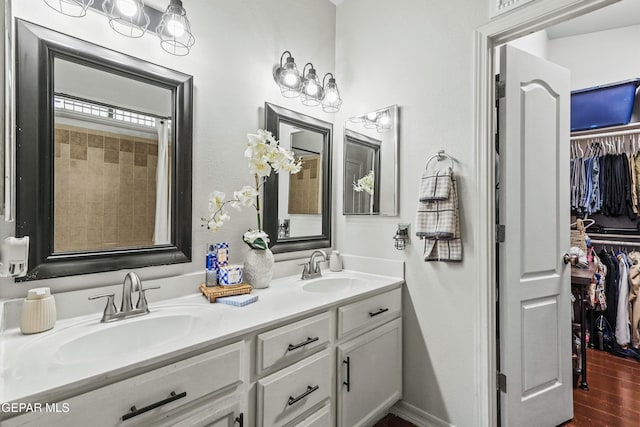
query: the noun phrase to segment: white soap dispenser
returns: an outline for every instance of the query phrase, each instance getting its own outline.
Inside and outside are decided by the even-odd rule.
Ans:
[[[54,297],[52,296],[48,287],[36,288],[28,290],[28,294],[23,303],[21,315],[20,327],[22,334],[32,334],[42,332],[50,329],[54,327],[56,320],[56,307]]]
[[[334,250],[330,255],[329,260],[329,267],[331,271],[338,272],[342,270],[343,269],[342,262],[340,256],[339,251]]]

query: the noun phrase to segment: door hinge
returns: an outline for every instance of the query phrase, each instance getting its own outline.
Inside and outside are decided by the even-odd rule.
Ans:
[[[497,389],[503,393],[507,393],[507,379],[506,375],[498,371],[497,376]]]
[[[496,226],[496,241],[499,243],[504,243],[505,240],[506,228],[504,225],[498,224]]]
[[[496,101],[505,97],[506,93],[506,85],[504,81],[496,81],[495,90],[495,97]]]

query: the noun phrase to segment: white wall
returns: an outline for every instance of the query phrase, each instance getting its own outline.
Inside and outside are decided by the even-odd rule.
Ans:
[[[203,270],[205,244],[209,241],[229,241],[231,246],[230,261],[237,263],[243,260],[246,247],[240,238],[248,228],[255,227],[255,213],[249,210],[239,213],[231,211],[232,221],[214,235],[200,227],[200,218],[206,214],[209,194],[217,189],[229,194],[252,182],[243,155],[247,142],[246,135],[263,126],[264,102],[268,101],[328,121],[333,121],[333,115],[324,114],[321,109],[302,106],[300,102],[283,98],[272,78],[272,71],[284,50],[290,50],[300,66],[311,60],[320,73],[335,71],[335,6],[327,0],[191,0],[185,3],[197,41],[187,57],[174,57],[161,50],[157,37],[149,33],[140,39],[129,39],[112,31],[104,17],[91,11],[82,19],[66,17],[52,10],[41,0],[13,0],[15,16],[71,35],[194,76],[193,216],[193,263],[137,269],[143,280],[157,277],[176,276],[172,286],[195,286],[188,282],[181,284],[179,278],[190,272]],[[0,298],[24,296],[29,288],[49,285],[54,292],[122,282],[123,271],[113,272],[14,284],[12,280],[0,279]],[[13,234],[14,224],[1,223],[0,238]]]
[[[400,170],[400,216],[388,218],[378,217],[367,218],[338,215],[336,221],[338,249],[343,253],[405,260],[406,291],[404,301],[404,400],[433,416],[457,426],[477,426],[478,397],[475,379],[488,373],[476,371],[475,324],[477,316],[474,295],[478,285],[474,278],[476,257],[472,235],[476,214],[475,163],[473,147],[474,30],[488,20],[489,1],[455,0],[440,2],[417,0],[348,0],[337,7],[336,48],[337,79],[344,101],[341,119],[388,105],[398,104],[401,109],[399,158]],[[424,263],[422,242],[415,237],[414,223],[419,179],[427,159],[441,148],[456,159],[455,172],[459,179],[464,261],[458,264]],[[412,244],[403,253],[394,249],[392,237],[399,222],[411,223]],[[342,165],[342,140],[336,137],[335,164]],[[342,174],[337,167],[334,176],[337,188],[343,188]],[[336,194],[333,202],[342,213],[341,194]],[[335,135],[342,135],[343,121],[336,121]]]
[[[638,55],[638,42],[640,38],[640,24],[617,29],[549,40],[548,45],[548,59],[553,62],[571,70],[571,86],[572,90],[585,88],[640,77],[640,55]]]

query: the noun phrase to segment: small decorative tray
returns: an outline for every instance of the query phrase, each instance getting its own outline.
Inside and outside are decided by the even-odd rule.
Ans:
[[[208,287],[204,284],[201,284],[199,288],[205,297],[212,303],[214,303],[218,297],[223,297],[247,294],[251,293],[253,288],[249,284],[243,283],[242,284],[230,286],[222,286]]]

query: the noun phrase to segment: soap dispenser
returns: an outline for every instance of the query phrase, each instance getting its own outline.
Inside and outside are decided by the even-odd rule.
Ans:
[[[28,290],[27,298],[23,302],[20,325],[21,332],[24,334],[32,334],[42,332],[50,329],[54,327],[56,320],[56,307],[54,297],[52,296],[48,287],[36,288]]]
[[[342,261],[340,257],[339,251],[334,251],[330,254],[329,261],[329,267],[331,271],[338,272],[342,270],[343,269],[342,265]]]

